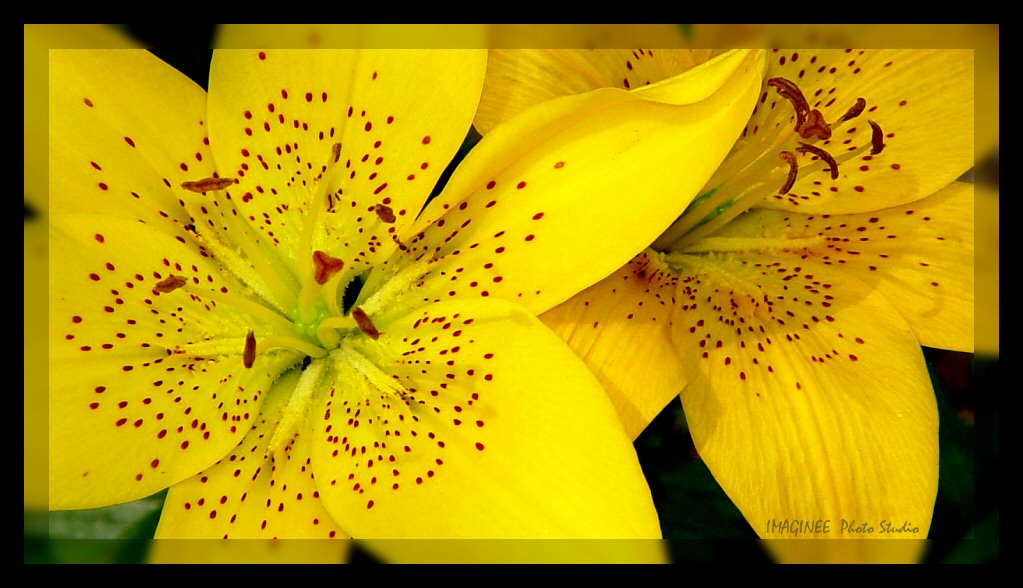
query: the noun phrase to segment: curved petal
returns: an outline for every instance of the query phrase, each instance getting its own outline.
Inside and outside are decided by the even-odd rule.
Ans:
[[[463,160],[440,195],[430,203],[405,242],[412,256],[424,253],[439,259],[427,280],[434,298],[495,296],[518,301],[537,314],[557,304],[627,263],[675,219],[724,156],[751,106],[760,78],[760,52],[735,52],[686,74],[636,93],[605,88],[582,96],[565,97],[541,104],[490,133]]]
[[[283,369],[301,359],[295,352],[272,352],[258,358],[250,370],[241,367],[246,331],[253,328],[261,335],[291,324],[254,302],[244,303],[244,291],[194,244],[184,244],[146,225],[124,219],[94,215],[52,215],[50,269],[50,507],[56,509],[103,506],[144,497],[188,477],[220,458],[240,441],[250,420],[257,414],[265,391]],[[256,308],[263,308],[262,314],[249,313]]]
[[[368,49],[378,48],[399,49],[466,49],[486,47],[486,26],[475,24],[430,24],[407,23],[403,24],[222,24],[218,26],[214,44],[217,48],[251,49],[255,47],[277,49]]]
[[[298,380],[299,372],[291,371],[274,385],[262,407],[258,419],[237,447],[215,464],[194,476],[170,488],[156,534],[156,539],[328,539],[349,537],[328,514],[319,498],[310,461],[310,436],[299,433],[295,435],[282,451],[275,453],[268,449],[282,418],[287,402]]]
[[[224,175],[238,181],[227,190],[241,214],[269,245],[286,244],[276,250],[297,269],[312,265],[311,259],[294,260],[307,224],[326,214],[326,232],[312,235],[319,247],[347,260],[370,265],[385,258],[395,246],[392,237],[415,218],[466,135],[477,103],[486,65],[483,51],[416,51],[254,50],[216,51],[211,70],[209,115],[212,145]],[[376,213],[378,206],[389,207],[390,219]]]
[[[896,206],[921,199],[950,184],[974,165],[974,70],[972,52],[963,50],[855,50],[787,51],[775,50],[768,58],[767,78],[782,77],[799,85],[811,109],[818,109],[832,125],[862,97],[867,102],[863,114],[834,129],[831,139],[813,143],[838,159],[839,178],[832,180],[826,168],[812,173],[801,173],[789,193],[764,200],[764,206],[811,214],[819,213],[840,214],[864,212]],[[773,129],[770,117],[781,108],[781,125],[795,124],[792,105],[772,89],[764,87],[759,107],[747,124],[750,140],[757,129]],[[885,147],[880,154],[871,155],[872,131],[869,120],[879,123]],[[800,156],[799,166],[811,165],[817,156],[807,153]],[[843,161],[851,152],[857,152],[851,160]],[[867,151],[856,151],[866,145]]]
[[[374,318],[382,334],[376,341],[364,337],[353,343],[356,352],[379,367],[383,375],[360,388],[356,375],[341,377],[311,414],[314,434],[312,461],[318,487],[328,509],[341,526],[358,538],[575,538],[660,538],[657,516],[633,448],[600,386],[577,357],[550,331],[519,306],[503,301],[445,301],[407,314],[386,313]]]
[[[485,86],[473,126],[482,134],[487,134],[496,126],[530,107],[553,98],[583,93],[600,88],[632,89],[676,76],[725,51],[718,50],[664,49],[652,50],[638,49],[493,49],[489,51]],[[649,44],[650,39],[638,40]],[[658,44],[653,46],[664,47],[669,45]],[[504,37],[512,36],[505,32]]]
[[[541,315],[540,319],[565,341],[587,364],[607,392],[630,438],[634,440],[683,388],[686,380],[671,340],[670,321],[673,313],[675,288],[677,280],[663,264],[658,253],[647,250],[610,276]]]
[[[181,188],[184,182],[213,176],[217,172],[205,139],[206,94],[196,84],[148,52],[139,50],[116,50],[94,51],[57,50],[51,52],[50,117],[50,207],[53,212],[90,212],[138,219],[185,237],[183,226],[196,220],[184,206],[197,203],[198,194]],[[167,219],[177,222],[178,227],[167,223]]]
[[[47,209],[47,153],[49,62],[49,50],[60,48],[127,48],[137,46],[130,38],[121,34],[111,25],[25,24],[24,29],[24,154],[25,198],[40,214]]]
[[[936,401],[917,340],[900,315],[877,290],[830,267],[807,260],[777,260],[772,257],[690,255],[678,260],[683,266],[678,295],[682,304],[673,325],[675,340],[690,382],[680,395],[696,447],[719,483],[762,538],[820,537],[926,538],[937,491],[938,458]],[[904,533],[885,533],[885,520],[897,529],[908,523]]]
[[[781,254],[777,258],[790,262],[800,259],[809,259],[833,266],[876,289],[903,315],[924,346],[972,352],[974,345],[974,188],[972,184],[957,183],[922,200],[901,206],[862,214],[813,216],[763,210],[753,211],[737,219],[712,236],[694,244],[688,252],[737,251]]]

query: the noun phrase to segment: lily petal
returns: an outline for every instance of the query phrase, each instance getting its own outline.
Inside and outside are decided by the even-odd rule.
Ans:
[[[430,203],[405,241],[412,254],[423,252],[440,259],[428,279],[436,300],[457,296],[495,296],[518,301],[535,313],[543,312],[623,266],[677,217],[724,157],[751,107],[759,84],[761,52],[737,51],[641,93],[607,89],[549,101],[521,114],[484,137],[463,160],[440,195]]]
[[[181,188],[183,182],[212,176],[216,171],[206,140],[206,94],[196,84],[148,52],[129,50],[87,51],[55,50],[51,54],[50,115],[50,207],[53,212],[91,212],[137,219],[184,237],[183,226],[193,221],[184,207],[200,195]],[[167,220],[176,221],[179,226],[170,225]]]
[[[388,390],[356,386],[355,378],[340,378],[311,414],[316,437],[312,451],[314,474],[327,508],[342,527],[359,538],[660,538],[656,512],[633,449],[602,389],[582,363],[557,337],[520,306],[503,301],[461,300],[441,302],[407,314],[385,314],[375,320],[382,334],[377,340],[359,339],[354,348],[385,372]]]
[[[857,50],[775,51],[768,59],[768,77],[783,77],[800,86],[811,109],[819,109],[827,122],[833,124],[861,98],[867,100],[864,112],[835,130],[831,138],[814,144],[838,159],[873,141],[869,119],[877,122],[882,130],[884,147],[880,154],[862,153],[839,165],[839,176],[832,181],[827,168],[813,173],[801,173],[789,193],[764,200],[763,206],[807,213],[849,214],[891,207],[921,199],[950,184],[973,166],[974,112],[973,60],[971,51],[943,50],[906,50],[892,51]],[[794,119],[790,103],[765,86],[758,109],[749,120],[747,138],[769,127],[768,118],[781,108],[783,125]],[[798,164],[802,167],[810,164],[816,156],[803,153]]]
[[[674,311],[676,279],[664,266],[657,253],[647,249],[618,271],[563,303],[542,314],[539,318],[560,336],[589,366],[607,392],[630,438],[634,440],[681,390],[685,384],[682,367],[671,339],[670,321]]]
[[[721,256],[712,260],[686,255],[678,295],[683,303],[673,324],[676,345],[690,380],[681,397],[695,446],[722,487],[762,538],[793,536],[771,521],[830,520],[829,529],[805,528],[799,536],[828,538],[862,536],[841,530],[841,521],[867,522],[876,529],[872,537],[926,538],[937,489],[938,421],[935,398],[916,338],[900,314],[879,291],[830,267],[808,260],[778,260],[773,257]],[[877,527],[886,519],[899,528],[905,520],[916,532],[884,535]]]
[[[391,238],[416,217],[438,179],[464,140],[477,104],[485,67],[484,51],[353,51],[225,50],[216,52],[212,66],[209,104],[211,137],[217,161],[225,175],[239,180],[229,191],[240,212],[269,244],[290,243],[277,250],[283,255],[294,255],[306,226],[307,204],[314,197],[313,210],[322,205],[333,219],[329,233],[313,235],[327,252],[345,252],[344,257],[366,266],[383,260],[396,245]],[[314,181],[327,176],[327,189]]]
[[[579,49],[493,49],[489,52],[486,80],[474,125],[480,133],[485,135],[500,123],[537,104],[558,97],[583,93],[600,88],[633,89],[676,76],[724,52],[723,50],[617,49],[591,50]],[[499,28],[502,38],[513,36]],[[665,44],[655,44],[656,48],[669,46]]]
[[[240,441],[259,408],[265,392],[283,370],[301,360],[299,353],[271,351],[257,359],[250,369],[243,368],[244,335],[249,328],[262,334],[291,324],[253,301],[239,307],[241,289],[197,245],[179,241],[143,223],[103,215],[52,215],[50,271],[50,507],[56,509],[109,505],[144,497],[188,477],[218,460]]]
[[[47,209],[47,152],[48,104],[46,97],[49,91],[49,50],[60,48],[127,48],[137,46],[131,39],[115,30],[112,25],[64,25],[26,24],[24,28],[24,154],[25,192],[26,200],[40,213]]]
[[[297,383],[299,371],[291,371],[275,384],[263,405],[258,422],[254,423],[246,436],[234,450],[211,467],[170,488],[156,534],[156,539],[323,539],[348,537],[324,509],[317,490],[310,458],[310,435],[298,434],[276,455],[268,449],[291,393]]]
[[[804,215],[764,210],[752,211],[730,223],[717,233],[694,244],[688,252],[730,251],[775,252],[783,262],[795,263],[802,258],[839,268],[874,288],[891,302],[907,320],[923,345],[945,349],[972,352],[974,345],[974,279],[973,272],[974,246],[974,185],[965,183],[957,183],[924,199],[902,206],[860,214],[840,215]]]

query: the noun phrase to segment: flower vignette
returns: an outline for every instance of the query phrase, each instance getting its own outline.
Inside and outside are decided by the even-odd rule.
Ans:
[[[484,56],[479,52],[293,52],[265,50],[215,53],[209,96],[147,53],[57,53],[53,58],[52,114],[62,131],[50,136],[53,204],[51,318],[51,509],[79,508],[127,501],[171,486],[157,537],[659,537],[657,519],[633,449],[599,386],[579,360],[524,307],[500,300],[528,296],[533,309],[555,304],[585,286],[584,277],[553,286],[526,278],[533,247],[542,252],[572,232],[574,219],[557,206],[539,208],[537,186],[577,195],[575,183],[588,182],[588,150],[581,147],[590,127],[607,128],[606,118],[588,113],[612,107],[657,110],[663,120],[633,123],[679,127],[697,138],[739,133],[741,117],[701,117],[702,110],[753,103],[756,55],[739,54],[710,73],[705,92],[667,113],[663,103],[608,92],[542,109],[489,140],[415,225],[411,222],[467,130],[483,78]],[[662,220],[617,243],[627,259],[682,210],[638,208],[636,214]],[[728,141],[711,141],[713,154],[693,164],[692,195],[725,154]],[[622,162],[642,169],[655,145],[617,155]],[[358,275],[367,280],[351,307],[340,295]],[[611,224],[600,210],[580,215],[584,220]],[[407,88],[430,87],[430,93],[412,95]],[[351,71],[350,81],[326,72]],[[562,132],[535,132],[539,123]],[[584,245],[565,254],[584,257]],[[486,214],[496,204],[505,215]]]
[[[955,182],[972,164],[973,90],[969,51],[771,51],[757,106],[735,148],[684,215],[648,249],[615,274],[540,317],[566,339],[601,379],[633,438],[679,391],[697,450],[721,486],[762,538],[839,537],[926,538],[937,488],[937,410],[919,345],[973,351],[973,187]],[[508,53],[492,59],[483,101],[499,111],[502,93],[543,95],[548,89],[529,87],[535,70],[578,75],[569,60],[537,52],[527,58]],[[620,87],[683,58],[638,49],[588,63],[591,82]],[[831,521],[795,531],[784,521]],[[906,528],[906,533],[877,531]]]

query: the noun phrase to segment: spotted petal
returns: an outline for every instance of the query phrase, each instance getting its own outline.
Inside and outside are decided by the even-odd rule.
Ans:
[[[292,370],[275,385],[262,408],[258,421],[253,423],[243,441],[228,455],[209,468],[170,489],[156,534],[156,539],[339,539],[348,537],[324,509],[313,475],[310,454],[311,435],[297,432],[280,452],[270,452],[269,444],[282,420],[287,401],[297,382],[299,373]]]
[[[194,243],[183,243],[147,225],[115,217],[96,215],[53,215],[52,222],[50,272],[50,507],[55,509],[99,506],[141,498],[186,478],[219,459],[241,440],[261,405],[264,394],[283,369],[302,359],[296,352],[270,352],[256,359],[250,370],[243,367],[246,331],[254,328],[260,335],[289,327],[290,323],[257,303],[245,300],[242,288]]]
[[[308,223],[318,214],[328,215],[327,229],[311,236],[314,245],[363,268],[385,258],[395,246],[392,237],[417,216],[439,177],[463,141],[480,95],[486,56],[483,51],[295,51],[291,50],[218,50],[212,64],[210,94],[210,138],[223,174],[238,180],[228,191],[240,212],[266,244],[287,244],[275,250],[295,268],[312,267],[309,259],[294,260]]]
[[[199,86],[146,51],[130,50],[80,51],[51,51],[50,118],[50,208],[55,212],[92,212],[143,220],[154,226],[183,236],[182,226],[193,220],[184,207],[199,195],[180,187],[186,181],[212,176],[217,171],[205,139],[206,94]]]
[[[719,483],[761,537],[792,537],[770,521],[830,520],[829,532],[814,528],[800,536],[843,537],[841,521],[871,524],[877,537],[926,538],[937,489],[937,414],[935,398],[916,337],[898,312],[879,291],[836,269],[810,260],[714,254],[685,256],[677,260],[682,266],[678,295],[681,304],[673,325],[675,342],[690,381],[681,396],[696,447]],[[878,529],[884,520],[917,531],[900,534],[882,534]]]
[[[735,220],[713,236],[695,243],[687,252],[739,251],[781,254],[778,259],[792,263],[799,259],[809,259],[838,268],[876,289],[905,317],[924,346],[973,352],[974,325],[974,188],[972,184],[957,183],[925,199],[901,206],[867,213],[844,215],[805,215],[765,210],[753,211]]]
[[[671,339],[670,321],[674,312],[676,279],[665,266],[656,252],[647,249],[615,273],[540,316],[587,364],[600,381],[614,405],[630,437],[634,440],[646,427],[679,393],[685,384],[682,368]]]
[[[760,79],[760,52],[738,51],[639,93],[604,88],[585,95],[565,97],[538,105],[489,133],[463,160],[440,196],[431,202],[405,241],[412,255],[424,253],[439,259],[430,276],[430,293],[438,300],[459,296],[498,297],[519,301],[535,313],[544,311],[620,268],[654,239],[680,213],[724,157],[751,107]]]
[[[353,342],[353,349],[379,367],[386,376],[360,385],[357,375],[339,378],[319,406],[310,410],[313,433],[312,461],[318,487],[328,510],[342,527],[359,538],[659,538],[659,527],[651,498],[633,449],[599,384],[561,341],[521,307],[504,301],[444,301],[409,313],[385,313],[375,320],[382,334],[376,341],[366,338]]]

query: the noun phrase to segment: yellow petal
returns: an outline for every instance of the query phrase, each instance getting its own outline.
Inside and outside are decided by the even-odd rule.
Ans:
[[[47,99],[49,80],[49,50],[60,48],[128,48],[136,45],[132,40],[109,25],[55,25],[25,24],[24,29],[24,148],[25,198],[38,212],[43,213],[47,207]]]
[[[877,290],[828,266],[808,260],[779,260],[773,257],[693,255],[676,260],[683,266],[678,295],[681,302],[673,326],[676,345],[690,380],[681,397],[697,450],[721,486],[762,538],[843,538],[856,537],[918,539],[927,537],[937,489],[938,458],[936,401],[916,338],[899,314]]]
[[[25,508],[45,510],[47,502],[47,445],[46,441],[47,419],[47,394],[46,390],[47,356],[47,344],[46,331],[47,317],[46,294],[48,285],[46,268],[47,258],[46,224],[39,220],[26,220],[25,226],[24,271],[24,492]]]
[[[56,212],[93,212],[139,219],[158,227],[172,219],[182,225],[192,221],[183,204],[196,201],[200,195],[181,188],[182,183],[211,177],[217,169],[205,140],[206,93],[183,75],[145,51],[119,50],[93,51],[60,50],[51,52],[50,117],[50,208]]]
[[[972,352],[974,344],[974,286],[973,271],[974,249],[974,188],[972,184],[956,183],[922,200],[901,206],[862,214],[838,215],[804,215],[763,210],[753,211],[737,219],[712,236],[694,244],[689,252],[731,251],[776,252],[785,260],[811,259],[837,268],[857,278],[884,295],[905,318],[924,346]]]
[[[441,194],[431,202],[405,242],[414,254],[425,252],[440,259],[428,279],[435,298],[495,296],[520,301],[533,312],[543,312],[627,263],[678,216],[728,150],[751,105],[760,80],[760,53],[738,51],[639,93],[608,89],[546,102],[524,113],[487,135],[463,160]]]
[[[356,386],[356,378],[342,378],[310,413],[313,435],[312,461],[318,487],[328,509],[339,524],[357,538],[537,538],[660,538],[657,517],[633,448],[603,391],[579,359],[550,331],[519,306],[503,301],[445,301],[407,314],[385,313],[373,319],[382,334],[376,341],[361,337],[352,348],[380,367],[389,390]]]
[[[670,336],[670,321],[673,311],[676,279],[663,265],[657,253],[647,250],[610,276],[541,315],[541,320],[559,335],[587,364],[604,387],[631,439],[635,439],[645,428],[684,387],[685,379]]]
[[[270,442],[281,422],[284,409],[298,379],[299,371],[292,371],[275,384],[255,421],[242,441],[230,454],[196,475],[170,488],[156,534],[156,539],[327,539],[348,537],[328,514],[319,498],[310,459],[310,435],[297,432],[282,451],[275,453],[269,450]]]
[[[459,148],[469,128],[482,84],[486,55],[481,51],[317,51],[253,49],[217,51],[212,62],[210,93],[210,138],[223,175],[240,180],[228,190],[243,217],[270,242],[292,244],[282,248],[281,255],[294,256],[311,207],[325,207],[330,232],[314,236],[326,251],[346,251],[346,258],[371,264],[383,258],[395,247],[392,237],[413,220],[422,207],[440,175]],[[375,212],[380,205],[391,209],[390,222]]]
[[[789,193],[768,199],[763,205],[806,213],[857,213],[900,205],[923,198],[954,181],[973,165],[974,109],[974,69],[971,51],[941,50],[844,50],[800,51],[776,51],[769,56],[766,78],[782,77],[798,84],[811,109],[818,109],[832,125],[861,97],[867,102],[861,115],[834,129],[831,139],[812,143],[838,159],[839,178],[832,180],[827,167],[810,173],[801,172]],[[764,88],[759,106],[747,126],[746,139],[752,143],[753,135],[771,127],[767,119],[779,109],[783,126],[794,120],[793,105],[770,88]],[[882,128],[884,148],[880,154],[871,155],[872,131],[868,121],[874,121]],[[800,167],[810,166],[817,156],[803,153],[799,160]],[[864,145],[869,148],[846,162],[842,157]]]
[[[133,500],[153,493],[190,476],[219,459],[240,441],[258,411],[265,391],[282,370],[302,359],[294,352],[271,352],[257,358],[251,369],[241,367],[246,331],[254,328],[259,336],[291,324],[255,302],[242,303],[244,291],[193,243],[186,244],[136,221],[96,215],[53,215],[50,248],[50,507],[56,509],[96,507]]]
[[[662,49],[655,50],[635,49],[493,49],[489,52],[485,85],[474,123],[479,133],[486,134],[500,123],[537,104],[556,97],[580,94],[600,88],[632,89],[658,82],[682,73],[725,51],[718,50]],[[652,45],[660,48],[667,45]]]
[[[976,317],[976,353],[998,358],[999,350],[999,269],[1000,265],[999,258],[1000,245],[999,232],[999,196],[997,192],[977,185],[976,212],[976,230],[978,237],[976,255],[976,288],[979,312]]]

